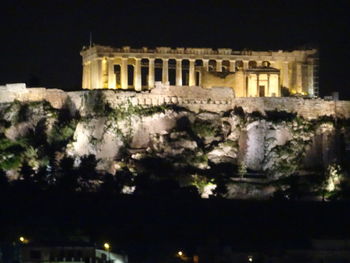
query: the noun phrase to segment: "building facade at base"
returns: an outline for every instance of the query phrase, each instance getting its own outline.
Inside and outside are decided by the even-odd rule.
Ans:
[[[142,91],[152,89],[157,81],[174,86],[201,86],[205,88],[220,87],[229,87],[233,89],[236,97],[268,97],[281,96],[283,92],[313,96],[318,96],[318,53],[316,49],[287,51],[236,51],[226,48],[222,48],[215,50],[208,48],[182,48],[158,47],[152,50],[146,47],[135,49],[129,47],[115,48],[107,46],[96,45],[83,49],[80,53],[83,59],[83,74],[82,89],[117,89]]]

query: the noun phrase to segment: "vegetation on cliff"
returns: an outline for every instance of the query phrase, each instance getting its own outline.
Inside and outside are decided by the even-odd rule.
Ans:
[[[112,107],[102,93],[92,93],[85,96],[83,109],[75,110],[68,106],[56,111],[46,102],[25,103],[15,102],[1,107],[0,120],[0,173],[3,181],[7,181],[11,185],[21,182],[28,182],[44,189],[67,189],[67,191],[101,191],[116,194],[155,195],[153,194],[212,197],[243,198],[274,198],[299,199],[310,195],[322,199],[335,199],[347,197],[349,186],[348,173],[349,167],[339,158],[333,161],[309,168],[306,163],[315,144],[317,136],[325,136],[340,149],[338,139],[346,137],[349,131],[349,122],[345,120],[337,120],[327,117],[311,120],[307,120],[292,113],[274,111],[263,113],[258,112],[246,113],[240,107],[221,114],[206,112],[193,113],[185,109],[174,106],[166,106],[142,107],[133,105],[130,101],[126,104]]]

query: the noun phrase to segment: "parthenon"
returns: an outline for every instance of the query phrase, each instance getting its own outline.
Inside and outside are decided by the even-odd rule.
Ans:
[[[246,50],[237,51],[227,48],[212,49],[208,48],[181,48],[159,47],[152,49],[146,47],[135,49],[128,46],[117,48],[106,46],[95,45],[88,47],[84,47],[81,53],[83,60],[83,74],[82,89],[112,89],[133,90],[137,92],[145,91],[153,88],[156,81],[173,86],[200,86],[204,88],[221,87],[231,87],[236,97],[265,97],[282,96],[283,92],[312,96],[318,96],[318,54],[316,49],[285,51],[250,51]]]

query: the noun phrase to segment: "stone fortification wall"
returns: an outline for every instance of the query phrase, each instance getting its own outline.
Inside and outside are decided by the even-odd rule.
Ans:
[[[195,112],[202,111],[220,112],[229,110],[235,107],[241,107],[247,112],[259,111],[263,113],[267,111],[271,111],[275,110],[293,112],[308,119],[316,118],[319,116],[328,116],[335,115],[341,118],[350,118],[350,101],[327,101],[320,99],[309,99],[286,97],[244,98],[235,98],[232,89],[226,88],[220,88],[206,89],[199,87],[189,87],[159,86],[149,92],[140,92],[108,90],[102,90],[104,96],[112,107],[129,102],[135,105],[151,105],[174,104],[185,107]],[[72,106],[76,109],[83,110],[86,96],[93,91],[84,90],[84,91],[67,92],[57,89],[33,88],[26,88],[24,84],[8,84],[5,86],[0,86],[0,103],[9,103],[15,100],[24,101],[36,101],[47,100],[54,108],[61,108],[69,99]]]
[[[23,83],[18,83],[14,84],[7,84],[3,86],[0,86],[0,103],[9,103],[15,100],[22,101],[26,101],[30,102],[46,100],[55,108],[61,108],[65,102],[68,96],[68,93],[62,90],[58,89],[48,89],[39,87],[37,88],[26,88],[26,85]]]

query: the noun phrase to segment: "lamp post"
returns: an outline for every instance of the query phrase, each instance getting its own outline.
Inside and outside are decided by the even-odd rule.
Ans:
[[[108,252],[107,255],[108,255],[107,258],[107,262],[109,263],[110,259],[110,244],[106,242],[105,244],[104,242],[104,249]]]
[[[20,236],[19,238],[19,242],[23,244],[28,244],[29,242],[29,240],[23,236]]]

